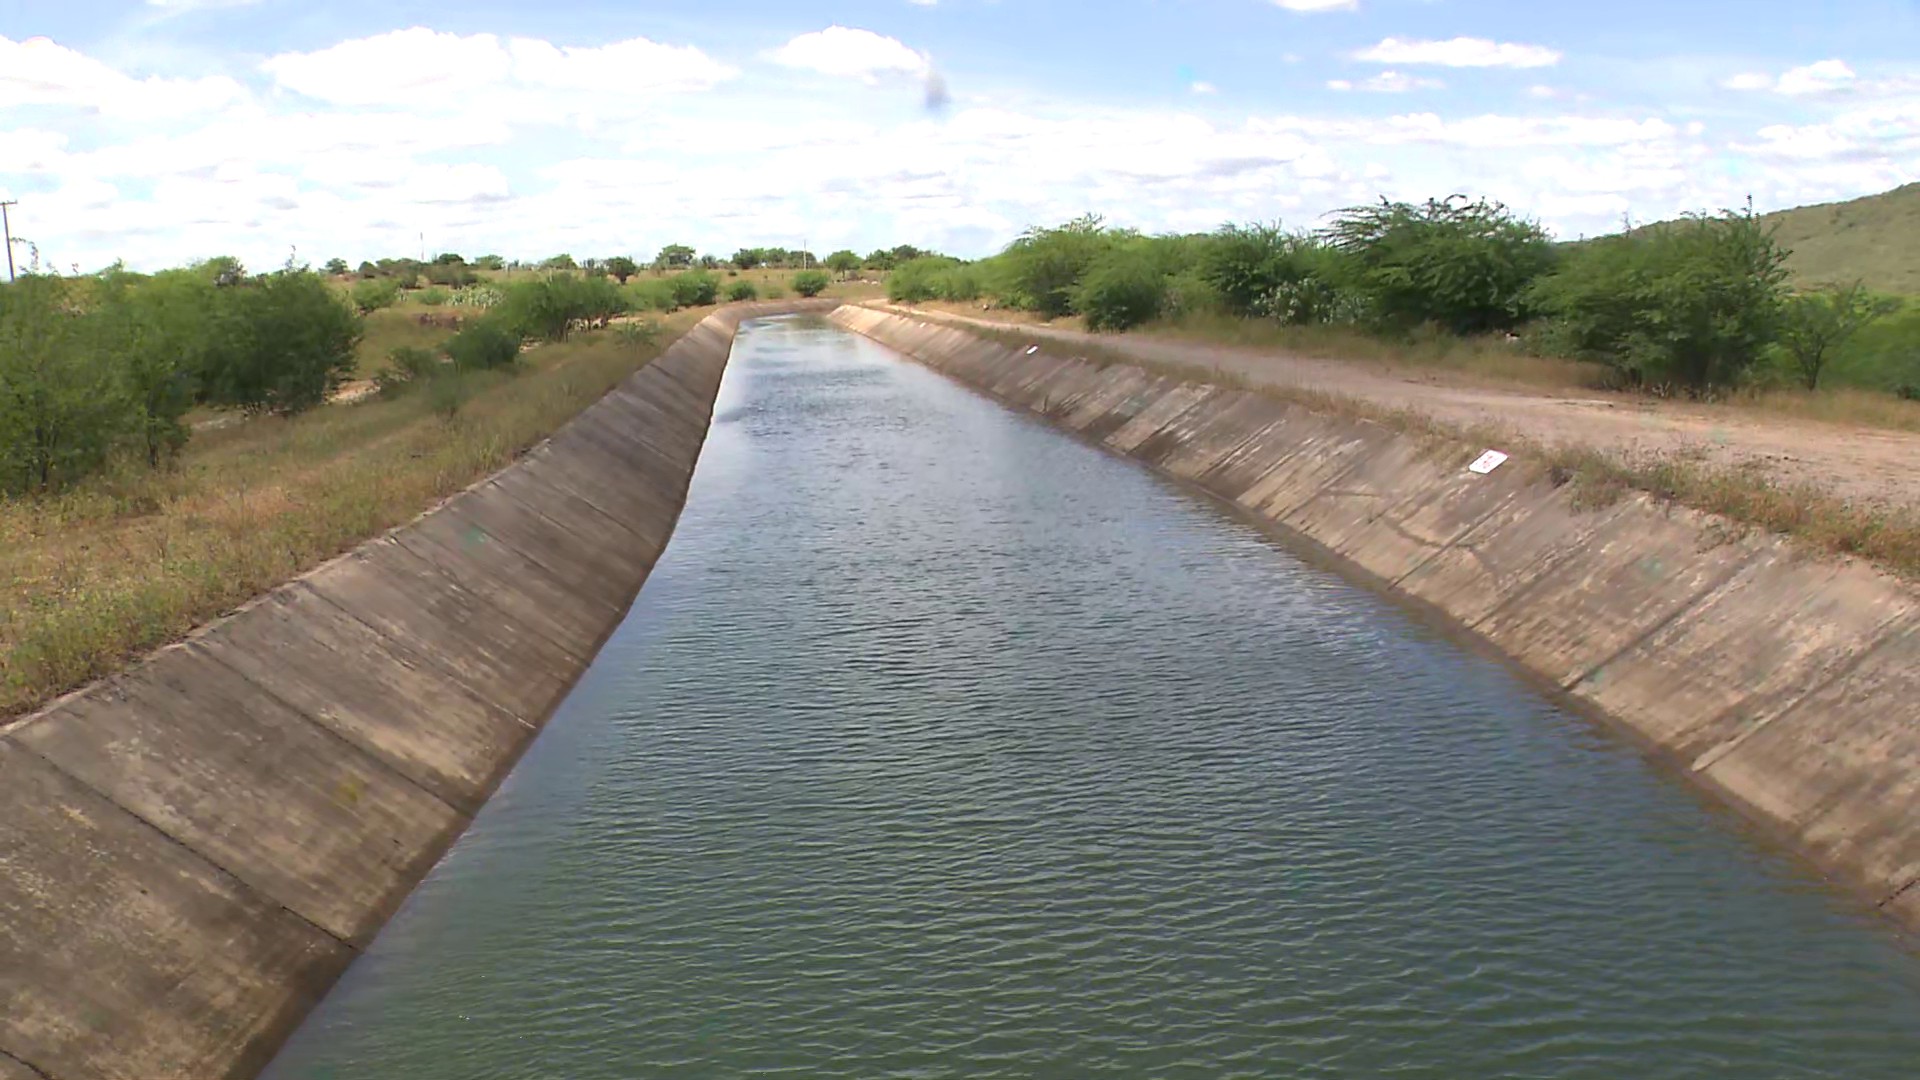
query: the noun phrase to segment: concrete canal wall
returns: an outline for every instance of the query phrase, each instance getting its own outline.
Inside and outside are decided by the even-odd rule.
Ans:
[[[1032,349],[879,310],[848,306],[831,318],[945,374],[1236,505],[1283,534],[1301,539],[1395,595],[1438,612],[1642,740],[1682,771],[1736,804],[1853,890],[1910,927],[1920,927],[1920,600],[1913,587],[1860,564],[1812,558],[1777,539],[1637,493],[1604,508],[1580,508],[1571,491],[1522,459],[1480,476],[1457,454],[1437,452],[1381,424],[1314,411],[1275,397],[1074,357],[1070,347],[1044,341]]]
[[[129,670],[0,729],[0,1079],[252,1077],[467,825],[623,617],[672,533],[703,441],[737,324],[746,317],[829,304],[739,304],[710,316],[536,450],[417,519],[282,587]]]

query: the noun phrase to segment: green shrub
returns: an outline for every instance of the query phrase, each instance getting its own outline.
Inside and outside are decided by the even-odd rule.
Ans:
[[[804,297],[814,297],[825,291],[831,285],[831,280],[825,272],[814,270],[804,270],[792,275],[791,284],[794,291]]]
[[[446,289],[436,287],[424,290],[418,294],[417,298],[420,303],[426,306],[441,306],[448,302],[450,294]]]
[[[1627,384],[1673,384],[1693,390],[1738,384],[1778,335],[1785,280],[1784,252],[1774,241],[1771,231],[1752,215],[1728,212],[1717,216],[1694,215],[1677,222],[1581,244],[1569,254],[1560,270],[1534,287],[1532,302],[1552,317],[1544,339],[1555,352],[1610,364]]]
[[[1141,253],[1115,250],[1093,264],[1076,290],[1073,301],[1075,309],[1084,315],[1088,328],[1097,331],[1124,331],[1153,320],[1160,315],[1166,302],[1167,280]]]
[[[422,272],[427,281],[432,285],[458,288],[470,285],[477,281],[478,277],[474,269],[461,262],[436,262],[425,267]],[[457,260],[459,256],[450,256]]]
[[[958,264],[958,260],[940,256],[926,256],[905,262],[892,270],[887,279],[887,296],[891,301],[903,303],[918,303],[942,297],[941,277]]]
[[[1500,204],[1452,196],[1420,205],[1383,201],[1377,206],[1346,208],[1327,231],[1330,241],[1345,257],[1343,284],[1361,294],[1367,311],[1384,327],[1402,330],[1430,322],[1462,336],[1510,329],[1529,319],[1533,283],[1554,266],[1554,247],[1538,224],[1515,216]]]
[[[729,282],[726,291],[726,299],[730,302],[737,302],[752,301],[758,298],[758,290],[750,280],[739,279]]]
[[[374,376],[378,392],[384,397],[392,397],[438,374],[443,366],[433,351],[417,346],[401,346],[390,351],[387,365]]]
[[[719,295],[719,278],[706,270],[689,270],[674,275],[668,279],[674,307],[708,306],[716,303]]]
[[[366,277],[354,283],[351,292],[352,301],[361,314],[366,314],[391,306],[398,300],[401,292],[400,281],[390,277]]]
[[[1049,319],[1072,314],[1074,297],[1082,278],[1100,256],[1134,234],[1104,229],[1100,216],[1089,214],[1054,228],[1031,228],[994,260],[1002,279],[1003,296],[1012,306],[1032,310]]]
[[[203,377],[204,393],[211,403],[282,415],[303,411],[321,404],[352,373],[362,322],[317,273],[288,269],[217,290],[223,334],[209,356]]]
[[[35,273],[0,288],[0,391],[0,471],[0,492],[47,490],[74,482],[102,467],[117,440],[125,433],[129,412],[110,361],[90,346],[87,322],[78,313],[86,299],[79,283]]]
[[[676,310],[671,280],[663,278],[636,277],[623,288],[631,310],[651,310],[665,313]]]
[[[1783,307],[1780,331],[1780,347],[1793,365],[1794,373],[1808,391],[1816,389],[1823,374],[1847,343],[1874,323],[1899,311],[1903,303],[1895,298],[1875,296],[1856,283],[1850,286],[1802,293],[1788,297]]]
[[[500,316],[487,316],[469,324],[448,340],[444,348],[456,368],[463,371],[489,370],[512,365],[518,361],[522,340],[520,333]]]
[[[771,300],[784,298],[786,294],[786,289],[777,282],[767,281],[761,289],[761,294],[763,298]]]

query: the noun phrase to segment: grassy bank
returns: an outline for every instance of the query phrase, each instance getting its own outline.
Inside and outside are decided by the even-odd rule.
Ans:
[[[0,716],[19,714],[102,674],[395,525],[511,461],[649,360],[711,309],[689,309],[663,319],[663,331],[644,344],[613,331],[585,335],[530,350],[520,371],[475,373],[468,398],[448,417],[445,401],[425,392],[329,406],[288,418],[262,416],[198,431],[173,468],[157,472],[133,466],[108,472],[58,494],[0,502]]]
[[[1529,468],[1557,485],[1571,485],[1578,505],[1600,509],[1635,491],[1781,535],[1811,553],[1859,557],[1911,580],[1920,581],[1920,509],[1857,505],[1809,485],[1783,486],[1749,470],[1714,467],[1681,455],[1622,456],[1583,446],[1546,445],[1493,425],[1462,428],[1439,422],[1419,411],[1382,407],[1355,397],[1300,387],[1254,383],[1203,364],[1161,363],[1097,345],[1075,346],[1068,351],[1100,365],[1129,365],[1170,377],[1249,391],[1321,412],[1374,421],[1420,440],[1430,453],[1465,464],[1491,445],[1508,449],[1518,467]],[[975,328],[973,332],[1015,349],[1025,349],[1033,340],[1016,329]],[[1878,406],[1912,405],[1876,395],[1870,399]]]

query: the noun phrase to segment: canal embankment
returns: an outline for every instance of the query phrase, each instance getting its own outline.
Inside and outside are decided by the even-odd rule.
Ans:
[[[745,318],[822,306],[804,302],[736,305],[714,313],[515,464],[120,673],[1,727],[0,731],[0,1068],[39,1077],[246,1077],[256,1073],[472,819],[621,620],[671,536],[703,442],[736,327]]]
[[[1418,436],[1367,419],[1311,408],[1285,396],[1198,380],[1187,372],[1088,358],[1068,344],[1036,336],[1024,346],[874,308],[842,306],[833,320],[1009,405],[1023,409],[1231,504],[1283,536],[1304,543],[1406,602],[1437,612],[1587,709],[1609,719],[1690,778],[1722,796],[1854,892],[1908,927],[1920,926],[1920,835],[1913,814],[1920,776],[1920,599],[1911,585],[1857,561],[1814,556],[1784,539],[1636,491],[1596,502],[1549,466],[1520,454],[1486,474],[1468,469],[1480,449]]]

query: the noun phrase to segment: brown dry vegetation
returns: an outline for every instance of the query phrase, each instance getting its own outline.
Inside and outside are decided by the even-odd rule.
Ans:
[[[624,342],[618,332],[598,333],[530,351],[520,372],[478,374],[475,392],[450,420],[439,414],[432,396],[423,393],[330,406],[288,419],[265,417],[199,430],[174,469],[158,472],[129,467],[55,496],[0,503],[0,717],[20,713],[104,673],[371,537],[414,517],[434,502],[495,471],[594,401],[709,311],[695,308],[664,319],[665,332],[646,345]]]

